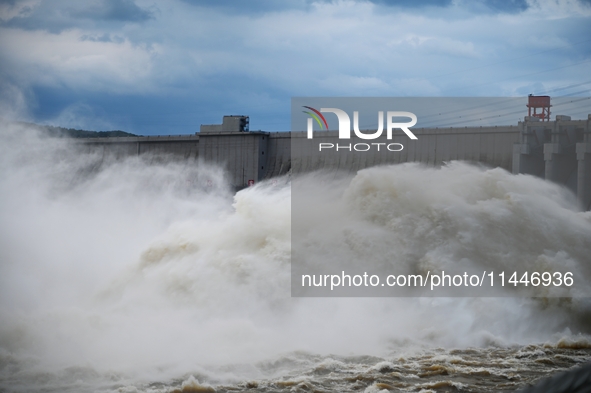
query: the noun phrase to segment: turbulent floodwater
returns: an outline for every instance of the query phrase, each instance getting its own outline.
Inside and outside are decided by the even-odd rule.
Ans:
[[[219,168],[146,158],[114,161],[100,155],[80,154],[69,141],[45,138],[21,126],[3,126],[0,157],[0,392],[159,392],[258,391],[262,392],[333,391],[510,391],[550,374],[591,359],[590,300],[578,297],[502,298],[290,298],[291,192],[288,178],[232,194]],[[431,267],[446,266],[462,255],[461,263],[509,264],[549,269],[561,265],[569,266],[585,284],[591,279],[591,213],[580,212],[572,195],[558,187],[537,179],[455,163],[439,170],[413,165],[365,170],[345,186],[342,200],[354,209],[348,222],[375,225],[366,237],[386,235],[396,241],[404,232],[403,254],[413,256],[399,262],[428,261]],[[511,238],[528,238],[526,242],[511,242]]]
[[[411,355],[400,355],[383,358],[374,356],[323,356],[300,352],[293,353],[248,366],[255,375],[240,377],[234,375],[228,379],[228,374],[243,373],[242,367],[229,365],[215,371],[201,369],[186,375],[168,379],[146,376],[143,381],[130,380],[128,376],[116,372],[100,373],[90,367],[75,366],[66,368],[57,373],[36,372],[16,373],[2,382],[16,391],[97,392],[149,392],[158,393],[237,392],[393,392],[490,392],[513,391],[533,383],[553,373],[567,369],[587,361],[591,355],[588,341],[580,340],[562,340],[555,344],[461,349],[447,349],[439,348],[421,351]],[[16,367],[12,364],[3,367]]]

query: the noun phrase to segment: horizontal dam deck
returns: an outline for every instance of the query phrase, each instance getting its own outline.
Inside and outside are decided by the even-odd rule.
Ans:
[[[384,137],[370,140],[353,137],[348,140],[338,139],[338,131],[315,131],[312,139],[308,139],[306,132],[221,131],[200,132],[194,135],[123,137],[76,139],[77,145],[85,152],[118,159],[133,156],[152,156],[159,160],[165,159],[206,162],[221,166],[227,171],[232,185],[239,189],[263,180],[291,173],[297,174],[321,169],[343,171],[352,173],[371,166],[415,162],[437,167],[451,160],[462,160],[505,169],[515,174],[530,174],[565,185],[576,194],[585,209],[591,208],[591,137],[591,114],[587,120],[571,120],[566,116],[557,116],[558,120],[544,122],[529,118],[512,126],[431,128],[412,128],[418,139],[412,141],[403,132],[395,133],[389,140]]]

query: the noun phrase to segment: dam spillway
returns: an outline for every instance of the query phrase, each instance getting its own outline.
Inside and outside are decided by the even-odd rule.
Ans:
[[[396,134],[389,140],[375,139],[376,143],[396,143],[404,147],[400,151],[358,151],[344,146],[339,150],[319,151],[318,144],[333,142],[337,137],[338,131],[323,131],[314,133],[314,144],[309,143],[306,132],[277,132],[247,131],[238,121],[245,116],[226,116],[222,124],[201,127],[201,132],[192,135],[170,136],[151,136],[77,139],[77,143],[84,152],[98,154],[107,157],[123,158],[133,156],[141,156],[210,163],[223,167],[228,174],[232,186],[238,189],[285,174],[308,172],[320,169],[353,173],[359,170],[373,166],[416,162],[431,166],[439,166],[448,161],[459,160],[477,163],[490,167],[499,167],[515,174],[529,174],[564,185],[577,195],[582,207],[587,210],[591,209],[591,115],[585,120],[573,120],[569,117],[558,115],[554,121],[541,121],[533,117],[526,117],[516,125],[480,127],[412,128],[418,139],[410,141],[404,134]],[[366,141],[353,137],[350,145]]]

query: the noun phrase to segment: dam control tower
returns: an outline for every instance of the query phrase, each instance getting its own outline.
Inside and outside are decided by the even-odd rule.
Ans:
[[[205,133],[228,132],[249,132],[249,116],[237,115],[231,115],[227,116],[223,116],[222,124],[204,125],[200,125],[200,132],[195,135],[201,135]]]

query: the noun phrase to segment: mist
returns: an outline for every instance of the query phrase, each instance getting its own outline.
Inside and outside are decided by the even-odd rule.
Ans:
[[[292,357],[297,353],[390,356],[435,347],[456,348],[518,345],[566,340],[587,340],[589,303],[587,299],[483,298],[294,298],[290,297],[291,220],[291,182],[286,178],[233,193],[222,169],[199,162],[178,162],[155,157],[114,158],[82,152],[73,139],[50,138],[19,124],[3,124],[0,151],[0,360],[4,381],[28,381],[44,376],[55,383],[78,379],[64,371],[76,366],[102,383],[113,378],[130,382],[177,379],[192,373],[210,381],[229,381],[278,375],[286,371],[279,366],[266,367],[264,363]],[[389,168],[369,168],[331,189],[341,191],[340,202],[352,211],[344,220],[351,226],[360,223],[377,227],[395,238],[402,227],[409,239],[402,245],[415,257],[395,263],[423,262],[443,267],[467,249],[477,250],[469,257],[484,264],[498,264],[504,254],[508,265],[536,261],[551,264],[569,263],[582,280],[590,280],[588,240],[591,236],[591,213],[579,211],[575,198],[563,189],[539,179],[455,162],[439,170],[412,164]],[[524,246],[508,240],[522,229],[526,221],[533,241]],[[549,242],[549,251],[540,250],[539,241]],[[460,239],[449,232],[451,227],[464,234]],[[318,187],[332,188],[324,177]],[[499,225],[485,225],[490,218]]]

